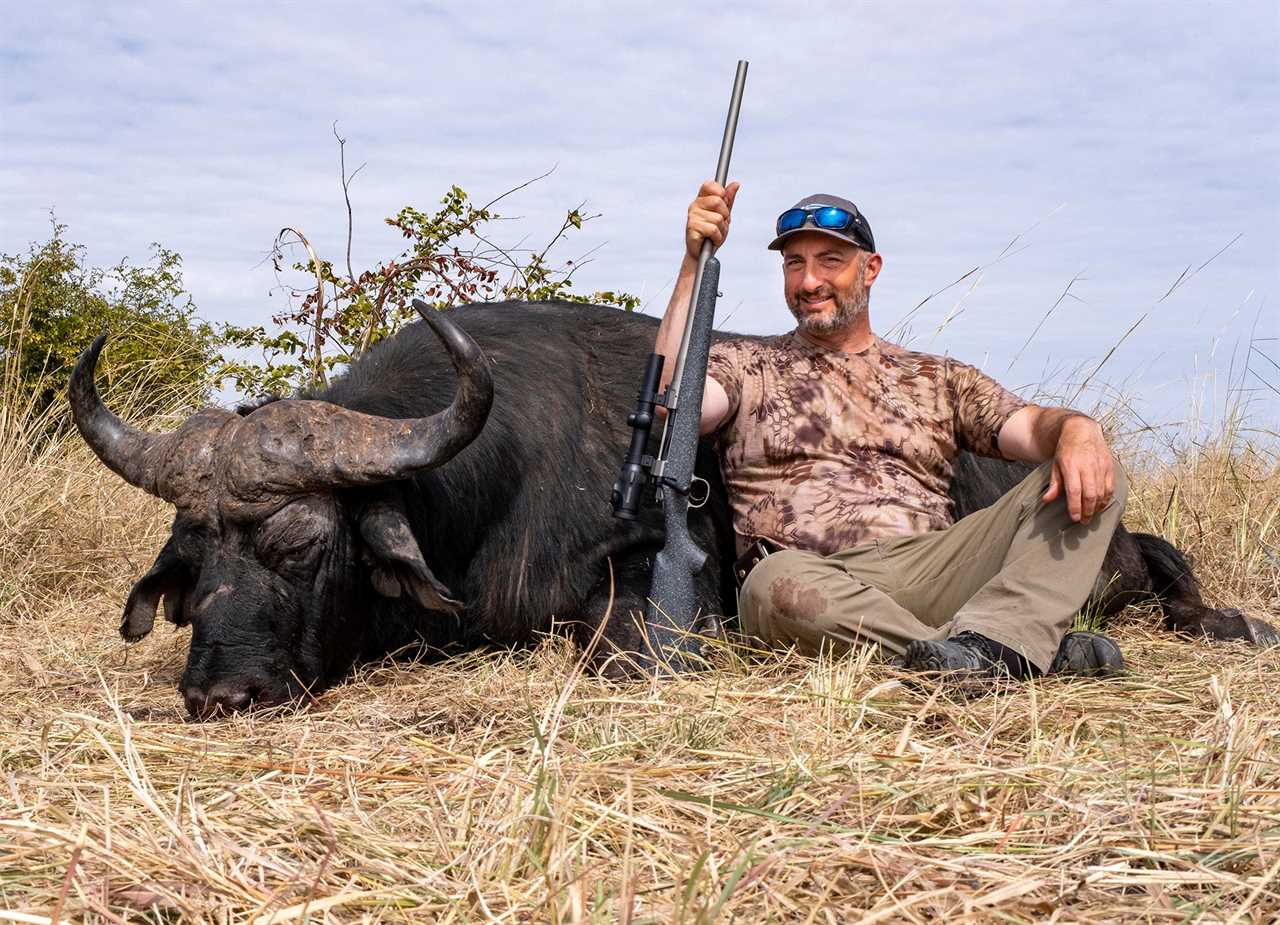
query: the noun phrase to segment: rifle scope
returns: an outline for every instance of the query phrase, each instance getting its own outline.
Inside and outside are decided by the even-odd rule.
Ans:
[[[644,453],[649,439],[654,418],[654,408],[665,357],[656,353],[649,356],[644,372],[635,410],[628,415],[627,422],[632,429],[631,441],[618,478],[611,491],[611,501],[615,517],[628,520],[636,519],[646,491],[651,486],[647,471],[653,460]]]

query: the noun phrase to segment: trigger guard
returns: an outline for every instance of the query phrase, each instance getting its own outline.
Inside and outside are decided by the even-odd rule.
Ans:
[[[692,509],[698,509],[705,505],[710,496],[710,487],[708,482],[704,479],[695,475],[691,480],[689,490],[689,507]],[[697,489],[699,483],[702,488],[700,495]]]

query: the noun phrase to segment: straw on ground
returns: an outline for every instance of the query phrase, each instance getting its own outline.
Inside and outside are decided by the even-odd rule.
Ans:
[[[913,685],[867,654],[820,662],[722,647],[710,672],[658,684],[614,685],[575,670],[577,653],[556,639],[524,653],[479,653],[439,664],[394,663],[368,667],[306,708],[188,724],[174,687],[185,658],[186,632],[166,627],[129,649],[114,635],[122,599],[163,542],[169,512],[107,474],[75,438],[33,444],[10,433],[0,446],[0,774],[0,921],[431,922],[816,922],[873,921],[1272,922],[1280,915],[1280,652],[1178,639],[1160,631],[1153,613],[1130,611],[1115,630],[1134,670],[1118,683],[1038,681],[967,701]],[[1273,450],[1245,444],[1234,433],[1175,460],[1146,465],[1136,453],[1129,524],[1167,536],[1195,556],[1212,600],[1275,619],[1280,599],[1280,468]]]

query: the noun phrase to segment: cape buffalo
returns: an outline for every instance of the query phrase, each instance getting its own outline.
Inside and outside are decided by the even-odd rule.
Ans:
[[[127,598],[120,633],[131,642],[148,634],[162,599],[166,620],[193,628],[181,693],[194,717],[283,702],[338,681],[354,664],[414,644],[440,652],[484,642],[522,644],[560,624],[581,642],[603,641],[600,652],[643,653],[642,628],[627,616],[641,611],[662,529],[656,509],[631,524],[613,519],[606,500],[628,438],[626,419],[658,322],[651,318],[577,303],[479,303],[444,313],[433,312],[384,341],[323,391],[234,411],[207,407],[171,433],[147,433],[124,424],[103,405],[93,383],[102,337],[78,361],[69,390],[76,424],[101,461],[127,481],[176,506],[171,537]],[[1257,620],[1203,606],[1183,556],[1161,539],[1119,531],[1099,583],[1095,610],[1107,614],[1139,598],[1157,597],[1170,628],[1222,638],[1275,642],[1274,630]],[[698,472],[712,485],[711,501],[691,516],[694,538],[711,553],[697,590],[704,613],[729,616],[734,610],[732,529],[713,451],[703,445]],[[959,517],[988,503],[1021,478],[1014,464],[964,458],[953,487]]]

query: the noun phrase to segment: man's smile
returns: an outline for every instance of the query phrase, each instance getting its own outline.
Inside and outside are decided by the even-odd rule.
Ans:
[[[801,304],[809,307],[816,308],[832,302],[832,297],[828,294],[818,294],[809,296],[801,296],[800,300]]]

